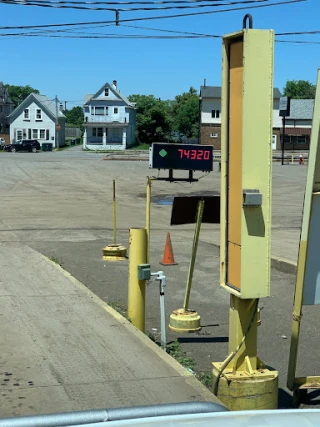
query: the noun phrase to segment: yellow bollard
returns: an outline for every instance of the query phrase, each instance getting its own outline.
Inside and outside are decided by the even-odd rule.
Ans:
[[[147,244],[147,250],[146,248],[147,256],[147,263],[151,262],[150,261],[150,231],[151,211],[151,178],[149,177],[147,178],[146,197],[146,224]]]
[[[170,317],[169,329],[176,332],[193,332],[197,331],[201,329],[200,320],[201,320],[200,316],[197,312],[193,310],[189,310],[189,301],[192,283],[194,269],[201,226],[204,209],[204,200],[200,200],[198,204],[197,219],[195,232],[193,244],[191,260],[190,264],[184,301],[183,308],[181,309],[174,310]]]
[[[128,284],[128,316],[134,326],[138,328],[140,331],[145,332],[145,295],[146,287],[145,280],[138,280],[138,264],[146,264],[147,256],[147,240],[146,229],[142,228],[131,228],[129,231],[129,261]]]
[[[113,180],[113,219],[114,237],[114,245],[116,245],[117,244],[116,239],[116,204],[115,187],[115,180]]]
[[[117,228],[116,219],[116,197],[115,184],[115,180],[113,180],[113,244],[107,245],[106,247],[102,248],[102,252],[103,254],[102,259],[108,261],[116,261],[125,260],[127,257],[127,248],[123,246],[116,243],[117,238],[116,235],[116,226]]]

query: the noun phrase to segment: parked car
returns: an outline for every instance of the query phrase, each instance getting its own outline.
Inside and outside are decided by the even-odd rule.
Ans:
[[[9,144],[4,147],[6,151],[14,152],[19,151],[23,151],[32,152],[34,153],[41,149],[40,143],[36,140],[34,139],[32,140],[20,140],[14,143],[10,144]]]

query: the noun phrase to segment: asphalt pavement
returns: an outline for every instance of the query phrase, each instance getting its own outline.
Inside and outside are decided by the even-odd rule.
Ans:
[[[0,159],[2,184],[0,192],[3,202],[1,206],[1,242],[15,242],[22,243],[46,255],[59,264],[106,302],[124,313],[127,305],[127,261],[116,263],[106,263],[101,258],[103,246],[113,242],[111,198],[112,179],[116,179],[118,224],[118,242],[126,245],[128,241],[128,228],[144,226],[145,216],[145,188],[147,175],[155,175],[157,171],[150,171],[146,161],[106,161],[104,154],[82,152],[77,148],[56,153],[22,154],[2,153]],[[168,341],[178,341],[180,348],[193,360],[193,370],[204,375],[211,373],[211,362],[224,360],[228,352],[228,324],[229,294],[219,287],[219,226],[203,224],[201,231],[199,248],[190,303],[201,315],[202,330],[197,334],[175,334],[168,331]],[[192,194],[216,194],[220,188],[220,174],[216,171],[206,176],[197,175],[200,181],[191,185],[186,183],[176,184],[154,181],[152,185],[151,254],[152,271],[164,269],[168,279],[166,298],[167,321],[172,310],[182,306],[192,244],[194,225],[170,227],[171,204],[173,195]],[[285,386],[290,339],[295,276],[286,273],[282,262],[272,269],[271,297],[260,301],[262,324],[259,328],[259,356],[265,363],[280,371],[280,402],[282,407],[291,406],[291,399]],[[273,199],[272,258],[287,260],[291,266],[296,263],[301,222],[302,207],[306,173],[306,166],[281,166],[276,164],[273,168]],[[316,307],[305,307],[304,313],[297,374],[319,374],[320,368],[317,353],[317,328],[319,313]],[[158,338],[160,332],[159,291],[157,284],[150,283],[147,289],[146,333]],[[170,231],[177,265],[168,267],[160,266],[167,231]]]

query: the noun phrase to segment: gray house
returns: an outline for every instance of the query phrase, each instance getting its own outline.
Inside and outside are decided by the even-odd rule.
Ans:
[[[6,139],[6,134],[8,137],[9,133],[9,121],[7,117],[10,115],[14,108],[14,105],[9,96],[8,91],[4,85],[3,82],[0,82],[0,137],[2,137]]]

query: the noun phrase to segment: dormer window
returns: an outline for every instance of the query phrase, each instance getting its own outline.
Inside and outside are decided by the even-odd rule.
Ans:
[[[24,112],[24,120],[30,120],[30,111],[29,109],[25,109]]]
[[[109,96],[109,89],[107,88],[106,87],[104,92],[106,93],[104,93],[106,98],[107,97]]]

